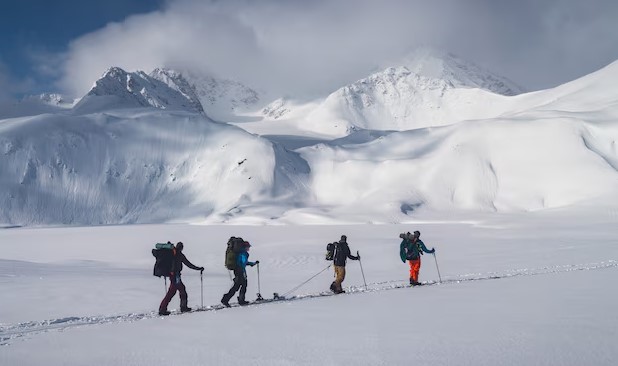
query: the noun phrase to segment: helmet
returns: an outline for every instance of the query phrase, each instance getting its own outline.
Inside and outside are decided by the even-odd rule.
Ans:
[[[341,238],[341,240],[339,241],[346,242],[347,238],[347,237],[346,235],[342,235]]]

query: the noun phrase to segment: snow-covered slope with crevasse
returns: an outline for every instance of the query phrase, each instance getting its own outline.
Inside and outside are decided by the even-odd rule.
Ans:
[[[150,75],[111,69],[70,112],[0,120],[0,223],[13,225],[36,224],[92,224],[130,222],[235,222],[254,223],[277,222],[405,222],[425,213],[463,210],[508,212],[538,210],[596,204],[618,205],[618,93],[613,86],[618,79],[618,61],[595,73],[550,90],[507,97],[483,89],[459,86],[415,74],[406,67],[391,68],[335,92],[324,103],[297,105],[283,98],[276,109],[290,109],[279,117],[235,124],[240,128],[212,121],[191,104],[201,87],[170,70],[156,70]],[[272,136],[259,136],[246,133],[259,125]]]
[[[81,114],[103,111],[107,109],[146,107],[174,110],[187,110],[199,113],[204,111],[193,89],[181,74],[168,70],[156,69],[149,75],[141,71],[129,73],[118,67],[112,67],[104,73],[91,89],[74,107],[75,112]]]

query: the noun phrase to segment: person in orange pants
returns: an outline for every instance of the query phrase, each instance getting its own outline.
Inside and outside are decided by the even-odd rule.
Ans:
[[[410,271],[410,285],[414,286],[422,284],[418,281],[421,264],[421,256],[423,253],[434,253],[435,249],[428,250],[425,245],[420,239],[420,231],[414,231],[414,234],[406,233],[399,236],[403,239],[400,245],[400,255],[402,262],[409,261]]]
[[[410,284],[413,285],[418,284],[419,273],[421,265],[421,259],[420,257],[416,259],[412,259],[408,260],[410,268]]]

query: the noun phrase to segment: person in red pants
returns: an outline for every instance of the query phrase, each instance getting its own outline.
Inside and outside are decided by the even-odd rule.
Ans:
[[[410,268],[410,285],[414,286],[422,284],[418,281],[421,264],[421,256],[423,252],[428,253],[434,253],[435,249],[428,250],[425,245],[420,239],[420,232],[415,230],[413,235],[409,233],[401,234],[399,237],[403,239],[400,245],[400,256],[403,263],[408,260]]]
[[[184,247],[183,242],[178,242],[174,249],[174,259],[171,272],[170,273],[170,286],[166,295],[162,301],[159,308],[159,315],[169,315],[170,313],[167,309],[168,304],[178,291],[180,294],[180,308],[181,312],[192,311],[188,306],[188,295],[185,286],[182,281],[181,276],[181,272],[184,264],[189,268],[203,272],[204,267],[197,267],[190,262],[182,252]]]

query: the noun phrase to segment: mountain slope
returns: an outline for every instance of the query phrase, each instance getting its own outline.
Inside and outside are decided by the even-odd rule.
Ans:
[[[306,130],[339,137],[359,129],[388,130],[407,130],[432,126],[440,126],[466,120],[492,118],[506,112],[511,104],[510,96],[522,93],[522,89],[507,79],[494,74],[451,54],[442,53],[421,48],[396,64],[337,90],[326,98],[323,103],[307,116]]]
[[[0,222],[18,224],[97,224],[202,220],[214,213],[224,213],[240,204],[249,205],[263,200],[276,200],[276,196],[300,192],[295,175],[305,173],[286,168],[285,153],[275,149],[271,143],[234,127],[209,121],[200,115],[183,112],[167,112],[148,109],[128,110],[83,116],[49,115],[0,121],[0,165],[2,193],[0,197]]]

